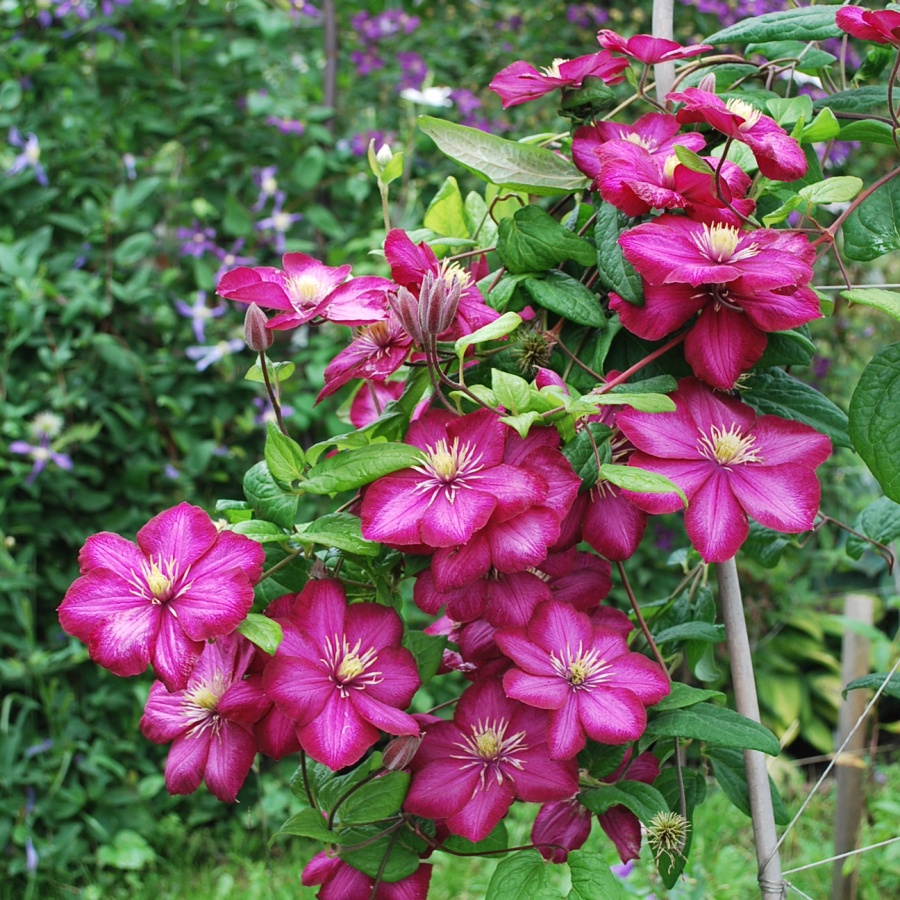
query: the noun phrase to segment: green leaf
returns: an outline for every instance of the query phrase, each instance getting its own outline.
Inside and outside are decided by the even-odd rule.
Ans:
[[[847,258],[859,261],[870,261],[900,248],[900,181],[895,177],[866,198],[849,216],[843,225],[844,253]]]
[[[853,289],[844,291],[839,295],[850,302],[879,309],[896,319],[900,322],[900,293],[876,288],[869,288],[865,289]]]
[[[299,498],[296,494],[286,493],[271,475],[264,461],[256,464],[247,472],[243,480],[243,490],[255,514],[259,518],[268,520],[283,528],[293,529]]]
[[[277,382],[283,382],[292,376],[296,368],[295,363],[287,361],[277,362],[273,362],[267,358],[266,361],[268,371],[271,379]],[[264,383],[265,379],[262,368],[258,363],[250,368],[244,377],[245,380],[255,383]]]
[[[325,819],[319,810],[306,808],[286,820],[278,831],[273,835],[273,839],[283,834],[309,838],[327,844],[340,842],[340,836],[327,828]],[[305,797],[305,793],[298,796]]]
[[[863,187],[863,180],[854,176],[837,176],[803,187],[799,192],[801,197],[811,203],[833,203],[849,201],[855,197]]]
[[[464,214],[467,227],[473,239],[477,239],[482,247],[489,247],[496,244],[497,236],[497,226],[489,213],[489,209],[485,200],[480,194],[471,190],[466,196],[464,203]]]
[[[670,694],[654,706],[650,707],[650,711],[656,713],[674,709],[685,708],[710,699],[724,699],[725,695],[718,691],[692,687],[679,682],[672,682]]]
[[[438,192],[429,205],[424,216],[423,225],[438,235],[465,238],[469,238],[470,234],[466,221],[463,199],[457,181],[453,176],[448,176],[445,180]]]
[[[566,900],[618,900],[624,896],[621,884],[615,877],[601,855],[595,852],[576,850],[569,854],[567,861],[571,875],[571,889]]]
[[[783,222],[788,218],[791,212],[803,205],[803,198],[798,194],[794,194],[779,207],[768,214],[764,215],[762,221],[766,227]]]
[[[799,381],[780,369],[769,369],[753,373],[747,380],[748,390],[744,396],[747,402],[760,414],[771,414],[806,424],[825,434],[838,446],[850,447],[847,416],[836,405],[817,390]]]
[[[625,745],[603,745],[592,740],[587,742],[586,746],[578,755],[579,768],[585,768],[593,778],[602,779],[610,776],[622,765],[629,748]]]
[[[768,341],[762,356],[757,363],[758,368],[789,366],[808,366],[811,362],[816,348],[811,339],[809,329],[806,324],[796,329],[780,332],[772,332],[768,334]]]
[[[816,100],[813,104],[814,109],[821,109],[827,107],[836,112],[847,112],[856,113],[865,112],[877,107],[886,105],[888,98],[886,85],[873,85],[841,91]]]
[[[410,778],[409,773],[402,771],[384,773],[351,793],[338,808],[336,819],[342,824],[360,824],[378,821],[394,814],[399,810],[408,791]]]
[[[534,424],[542,419],[541,413],[532,410],[518,415],[501,417],[501,421],[515,429],[520,436],[524,439]]]
[[[113,260],[117,265],[128,268],[134,266],[150,257],[156,244],[156,238],[151,232],[140,232],[131,235],[120,243],[113,252]]]
[[[528,409],[531,395],[533,390],[527,381],[519,376],[493,369],[491,387],[497,402],[516,415]]]
[[[447,643],[447,637],[442,635],[429,635],[422,632],[407,630],[404,635],[402,643],[414,656],[422,683],[426,684],[436,675],[442,661],[443,653]]]
[[[627,807],[645,824],[649,824],[653,817],[660,812],[668,811],[668,804],[660,792],[650,785],[635,781],[624,780],[612,785],[608,785],[582,792],[578,798],[582,804],[592,811],[601,815],[612,807],[620,805]]]
[[[676,493],[687,508],[688,503],[684,492],[676,485],[664,476],[635,467],[617,465],[609,463],[600,466],[600,476],[621,488],[638,493]]]
[[[808,95],[804,94],[789,98],[778,97],[769,99],[766,104],[769,112],[776,122],[783,127],[795,124],[799,119],[807,122],[813,119],[813,112],[812,101]]]
[[[348,490],[354,490],[387,474],[419,464],[422,460],[421,450],[406,444],[394,443],[377,443],[355,449],[345,450],[326,458],[310,469],[302,486],[304,492],[316,494],[330,494]]]
[[[895,699],[900,699],[900,674],[895,673],[888,680],[888,673],[872,673],[854,680],[847,684],[842,693],[845,699],[848,691],[859,689],[871,689],[878,690],[881,686],[887,682],[882,692],[882,696],[886,695]]]
[[[342,830],[343,848],[340,855],[343,860],[369,877],[374,878],[380,874],[382,880],[389,883],[398,881],[410,876],[417,870],[420,864],[420,856],[405,843],[412,835],[404,835],[398,840],[393,840],[393,835],[377,836],[384,831],[380,826],[360,827],[351,826]]]
[[[350,553],[367,557],[375,557],[380,553],[381,544],[364,539],[361,534],[361,523],[359,517],[343,512],[337,512],[320,517],[310,524],[296,526],[297,538],[301,543],[313,543],[341,550]]]
[[[138,871],[155,862],[157,858],[157,854],[141,834],[131,829],[125,829],[117,832],[111,842],[100,847],[97,856],[97,860],[100,867],[107,866],[122,870]]]
[[[742,547],[742,551],[766,568],[773,568],[779,561],[785,549],[796,542],[795,536],[784,534],[767,528],[751,520],[749,536]]]
[[[477,853],[494,852],[508,848],[509,842],[505,823],[502,819],[488,836],[480,841],[473,842],[456,835],[451,835],[444,841],[442,846],[448,850],[457,853]]]
[[[853,523],[853,529],[883,544],[887,544],[900,537],[900,505],[887,497],[880,497],[861,511]],[[855,559],[860,559],[864,551],[870,547],[869,543],[854,535],[849,535],[845,549],[848,555]]]
[[[729,709],[704,703],[682,709],[666,712],[650,721],[645,733],[646,737],[674,737],[704,741],[712,745],[746,749],[754,749],[777,757],[780,751],[779,742],[769,729]]]
[[[499,223],[498,230],[497,253],[510,273],[539,272],[569,260],[573,260],[586,267],[594,263],[595,251],[589,242],[568,229],[539,207],[527,206]]]
[[[860,121],[854,121],[843,125],[837,137],[842,141],[858,141],[864,144],[877,143],[893,147],[893,127],[890,123],[874,120],[864,120]]]
[[[632,390],[633,385],[622,385],[625,389],[621,391],[615,388],[610,392],[602,394],[589,394],[581,396],[580,401],[594,406],[627,405],[639,411],[657,413],[674,411],[676,406],[673,400],[665,394],[648,393],[640,390]]]
[[[606,324],[606,316],[597,296],[578,280],[558,270],[550,270],[542,279],[528,278],[522,284],[537,304],[575,323],[602,329]]]
[[[715,33],[704,40],[708,44],[742,44],[786,40],[805,42],[822,40],[841,36],[842,32],[835,23],[836,6],[814,6],[769,13],[756,17],[745,19]]]
[[[276,424],[270,421],[267,425],[267,434],[265,446],[265,460],[270,473],[278,480],[290,485],[294,482],[303,478],[305,467],[305,458],[303,450],[293,439],[281,432]]]
[[[746,774],[743,753],[739,750],[721,747],[711,747],[706,750],[706,754],[711,760],[715,777],[723,791],[733,805],[747,816],[751,816],[748,784]],[[786,826],[790,821],[790,816],[774,783],[770,776],[769,783],[776,825]]]
[[[238,626],[237,631],[270,656],[274,655],[283,638],[282,626],[276,621],[260,614],[249,613],[244,621]]]
[[[562,452],[569,461],[574,471],[582,479],[582,488],[592,488],[597,482],[599,474],[599,467],[594,447],[595,443],[602,462],[610,459],[608,439],[613,432],[608,426],[594,422],[589,422],[577,433],[576,438],[562,448]]]
[[[661,631],[654,636],[658,644],[675,641],[692,640],[715,643],[725,640],[726,634],[724,625],[711,624],[706,622],[694,621],[672,626]]]
[[[834,55],[818,49],[810,44],[799,41],[783,40],[778,40],[757,44],[749,44],[744,51],[744,55],[748,57],[757,52],[769,60],[798,59],[797,70],[804,72],[811,72],[822,67],[830,65],[837,60]]]
[[[495,870],[487,889],[485,900],[561,900],[561,894],[554,887],[551,867],[545,862],[538,851],[534,849],[528,849],[516,853],[501,861]]]
[[[900,404],[897,399],[900,395],[900,342],[887,347],[873,358],[864,370],[851,399],[849,434],[857,451],[890,499],[900,502]]]
[[[799,136],[800,144],[822,142],[836,138],[841,130],[841,125],[830,108],[826,107],[803,129]]]
[[[233,524],[232,530],[236,533],[241,534],[259,543],[285,542],[291,539],[291,535],[287,534],[282,528],[269,521],[252,518],[252,510],[249,509],[245,511],[227,511],[226,515]]]
[[[574,165],[550,150],[510,141],[482,131],[428,116],[419,117],[420,130],[433,139],[443,153],[486,181],[543,196],[567,194],[582,190],[589,186],[589,180],[578,171]]]
[[[609,203],[604,202],[599,205],[594,235],[597,252],[597,263],[599,279],[605,288],[616,293],[628,302],[638,306],[644,305],[641,278],[624,258],[618,239],[624,228],[621,224],[619,211]]]
[[[688,169],[697,173],[713,175],[715,171],[709,163],[695,152],[684,146],[676,143],[673,148],[678,161]]]

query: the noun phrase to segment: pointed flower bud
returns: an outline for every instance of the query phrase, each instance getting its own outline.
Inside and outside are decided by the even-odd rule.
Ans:
[[[393,153],[389,145],[383,144],[376,154],[376,160],[383,169],[388,165],[393,157]]]
[[[402,735],[392,739],[385,748],[382,759],[382,764],[389,772],[398,771],[407,767],[415,755],[423,739],[422,735]]]
[[[257,352],[262,352],[272,345],[274,338],[272,331],[266,328],[267,316],[255,303],[251,303],[246,312],[244,324],[244,338],[248,347]]]
[[[419,299],[419,319],[423,332],[436,338],[451,326],[456,316],[462,291],[461,279],[450,269],[446,269],[437,275],[427,271],[423,276]]]
[[[716,89],[716,79],[714,74],[710,72],[703,76],[698,85],[698,89],[711,93],[715,93]]]

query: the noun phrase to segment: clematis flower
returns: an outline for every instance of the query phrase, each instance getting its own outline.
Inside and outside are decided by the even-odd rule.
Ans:
[[[547,481],[540,475],[503,462],[505,440],[511,431],[491,410],[480,410],[462,417],[440,410],[432,410],[413,423],[405,441],[423,450],[423,464],[378,479],[367,489],[361,509],[362,533],[366,538],[399,548],[424,546],[430,548],[449,547],[467,543],[476,531],[484,526],[495,512],[505,521],[547,497]]]
[[[265,554],[259,543],[229,531],[220,532],[202,509],[184,503],[158,514],[137,532],[137,546],[115,534],[103,532],[89,537],[79,555],[81,576],[70,586],[58,611],[62,629],[86,643],[93,660],[121,677],[139,674],[151,663],[157,676],[171,692],[185,689],[206,641],[228,635],[244,620],[254,600],[253,586],[260,577]]]
[[[251,767],[257,751],[252,727],[265,711],[266,701],[261,690],[252,691],[242,690],[242,679],[255,653],[255,646],[237,633],[207,643],[184,689],[170,693],[162,682],[154,681],[140,723],[141,732],[150,740],[160,744],[172,742],[165,769],[166,787],[171,794],[191,794],[204,780],[211,793],[224,802],[233,802]]]
[[[190,346],[185,349],[185,355],[190,359],[194,360],[197,371],[203,371],[211,365],[222,360],[231,355],[244,349],[246,345],[242,338],[233,338],[228,340],[221,340],[212,345],[204,345]]]
[[[658,665],[639,654],[630,652],[625,639],[620,633],[593,624],[587,615],[557,601],[548,601],[540,605],[527,627],[513,626],[499,629],[493,639],[516,666],[504,675],[503,686],[508,696],[549,712],[548,741],[551,759],[571,759],[585,746],[587,737],[605,744],[620,744],[639,739],[646,727],[646,707],[658,702],[669,693],[669,680]]]
[[[639,308],[611,292],[610,307],[617,312],[623,325],[631,332],[649,340],[657,340],[676,330],[698,315],[685,339],[684,347],[685,357],[697,377],[714,388],[730,390],[741,374],[750,369],[759,361],[768,343],[767,333],[794,328],[821,316],[819,301],[814,291],[806,286],[790,284],[766,290],[742,285],[739,280],[731,283],[704,285],[697,287],[682,284],[644,285],[644,306]]]
[[[415,245],[402,229],[392,229],[387,235],[384,247],[386,259],[390,266],[392,279],[416,298],[420,297],[426,274],[431,274],[431,284],[438,278],[446,284],[446,295],[460,296],[450,326],[440,333],[440,340],[450,341],[475,331],[499,317],[499,313],[486,304],[483,296],[468,273],[457,265],[439,261],[430,247],[424,242]]]
[[[489,86],[501,99],[504,109],[541,97],[558,88],[581,88],[586,77],[599,78],[607,84],[617,84],[624,80],[623,70],[628,67],[628,60],[615,57],[605,49],[597,53],[570,60],[557,59],[549,66],[539,71],[525,61],[518,61],[505,68],[494,77]]]
[[[274,330],[291,329],[319,317],[344,324],[360,325],[378,321],[386,317],[386,290],[393,286],[387,279],[369,276],[347,280],[352,266],[330,267],[302,253],[287,253],[282,258],[283,270],[270,267],[240,267],[224,275],[218,283],[217,292],[220,296],[246,304],[255,303],[262,308],[273,309],[280,313],[268,321],[267,327]]]
[[[896,47],[900,47],[900,12],[888,9],[882,10],[872,10],[856,6],[842,6],[837,11],[835,20],[838,27],[842,30],[857,38],[882,44],[890,44]]]
[[[276,252],[284,253],[286,245],[286,235],[291,226],[303,219],[302,213],[288,213],[283,210],[283,205],[286,198],[284,191],[276,191],[271,216],[259,220],[254,227],[257,231],[271,231]]]
[[[672,62],[692,57],[714,49],[711,45],[699,44],[686,47],[674,41],[643,34],[637,34],[627,39],[611,30],[603,29],[598,32],[598,42],[607,50],[625,55],[647,65],[653,65],[665,62]]]
[[[586,841],[590,833],[592,822],[592,813],[574,797],[567,800],[553,801],[542,806],[533,823],[531,834],[531,840],[545,860],[559,864],[566,862],[569,852],[579,849]]]
[[[684,518],[690,541],[707,563],[731,559],[749,533],[748,515],[766,527],[786,533],[799,533],[811,529],[818,509],[820,487],[814,471],[831,453],[831,440],[806,425],[769,415],[759,416],[746,404],[714,392],[695,379],[686,377],[671,396],[677,407],[674,412],[647,414],[628,409],[618,412],[617,424],[636,448],[628,464],[664,475],[685,491],[689,504]],[[672,512],[682,507],[675,495],[632,494],[633,500],[650,513]]]
[[[228,308],[225,303],[218,303],[211,308],[207,302],[207,293],[201,290],[196,293],[195,301],[191,305],[180,299],[175,301],[175,307],[179,314],[190,319],[194,335],[199,344],[203,344],[206,340],[205,331],[206,323],[212,318],[217,318],[225,314]]]
[[[575,759],[555,760],[548,758],[544,714],[505,697],[499,681],[492,679],[479,682],[466,689],[458,701],[453,720],[428,726],[424,740],[410,766],[414,775],[403,807],[410,813],[428,818],[444,820],[449,831],[474,842],[485,838],[506,814],[514,800],[545,802],[570,797],[578,790],[577,763]]]
[[[676,113],[677,122],[684,124],[703,122],[724,134],[729,138],[746,144],[753,153],[761,173],[768,178],[788,182],[801,178],[806,172],[808,164],[804,153],[798,142],[771,118],[746,101],[739,98],[733,98],[725,102],[713,93],[692,87],[683,92],[667,94],[668,102],[683,102],[684,106]]]
[[[642,836],[641,824],[637,816],[629,809],[623,805],[616,805],[598,816],[598,821],[606,834],[614,844],[622,863],[639,858]],[[609,776],[601,780],[613,784],[625,780],[651,785],[659,775],[660,767],[658,759],[650,752],[642,753],[632,760],[632,751],[629,749],[619,767]]]
[[[217,232],[212,228],[203,228],[195,218],[190,228],[177,228],[176,233],[178,240],[182,242],[179,254],[201,259],[207,252],[213,252],[216,247],[214,240]]]
[[[322,885],[317,895],[318,900],[373,900],[374,880],[342,860],[325,852],[320,852],[313,857],[303,870],[301,880],[303,885],[308,887]],[[424,863],[411,875],[396,882],[380,881],[374,895],[374,900],[426,900],[433,866]]]
[[[41,436],[37,444],[31,444],[22,440],[17,440],[10,443],[8,448],[10,452],[30,456],[33,462],[33,467],[25,481],[25,485],[31,485],[50,462],[62,469],[69,471],[74,467],[70,456],[53,450],[49,438],[45,436]]]
[[[14,175],[30,167],[34,171],[36,179],[40,185],[46,187],[49,183],[46,173],[40,161],[41,149],[37,136],[33,133],[28,133],[27,139],[23,138],[17,127],[12,127],[8,134],[8,142],[21,150],[6,173],[8,175]]]
[[[805,237],[796,233],[769,229],[743,231],[725,223],[706,224],[671,215],[664,215],[624,232],[619,239],[624,256],[650,285],[685,284],[693,286],[734,284],[735,289],[742,292],[781,288],[787,285],[805,285],[811,281],[814,252]]]
[[[380,730],[395,735],[420,733],[415,719],[404,711],[421,682],[411,653],[400,646],[404,626],[395,611],[373,603],[348,604],[341,584],[333,580],[310,581],[289,608],[289,621],[282,620],[284,639],[263,673],[263,689],[285,716],[295,721],[300,744],[312,758],[336,770],[355,764],[380,737]]]

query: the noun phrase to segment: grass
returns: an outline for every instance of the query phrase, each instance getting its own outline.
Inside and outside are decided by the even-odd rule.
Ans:
[[[242,900],[304,900],[315,896],[316,890],[300,886],[300,872],[307,859],[320,848],[304,840],[280,838],[268,849],[261,824],[281,821],[294,801],[284,786],[273,787],[256,810],[245,811],[223,829],[186,832],[179,822],[171,822],[172,837],[167,846],[151,852],[133,872],[108,867],[92,872],[90,885],[80,890],[59,885],[56,895],[41,887],[40,899],[55,897],[88,900],[223,900],[238,897]],[[695,814],[693,848],[684,876],[671,892],[665,891],[646,850],[622,885],[626,896],[678,900],[715,900],[758,896],[751,824],[715,787]],[[825,859],[833,852],[833,786],[829,781],[814,798],[782,848],[782,869],[788,869]],[[497,861],[475,858],[457,858],[436,852],[431,861],[435,864],[429,900],[482,900]],[[867,808],[862,835],[862,846],[896,837],[900,813],[900,766],[875,768],[867,786]],[[900,847],[899,843],[857,856],[860,868],[860,900],[879,900],[900,895]],[[829,895],[831,863],[786,877],[806,896],[819,900]],[[518,804],[508,824],[511,843],[525,844],[537,806]],[[602,854],[611,864],[619,861],[600,827],[594,827],[587,847]],[[792,814],[804,800],[810,785],[794,780],[783,789]],[[567,868],[558,866],[560,890],[567,889]],[[790,890],[789,896],[803,896]]]

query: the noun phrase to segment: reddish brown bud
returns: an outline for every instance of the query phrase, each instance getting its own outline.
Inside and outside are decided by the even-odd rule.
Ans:
[[[244,323],[244,338],[248,347],[254,351],[261,352],[267,349],[272,345],[274,338],[272,331],[266,328],[267,316],[255,303],[250,303],[246,313]]]
[[[406,767],[411,761],[415,755],[423,738],[419,735],[403,735],[394,738],[389,742],[383,752],[382,765],[389,771],[397,771]]]

